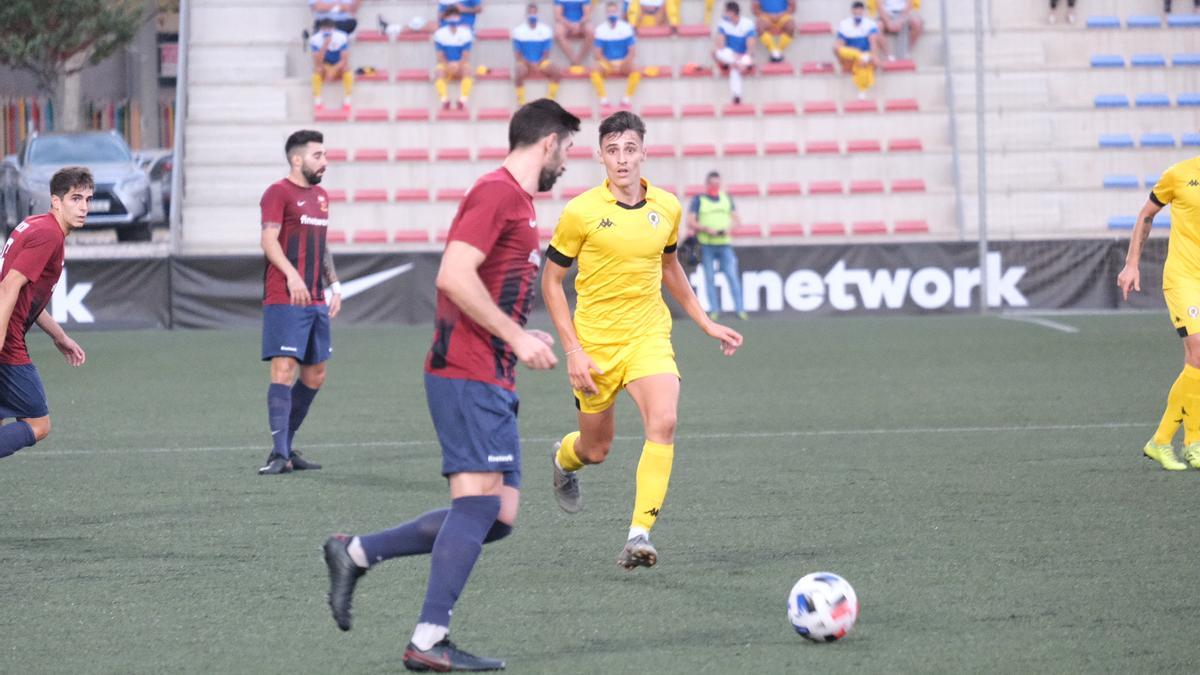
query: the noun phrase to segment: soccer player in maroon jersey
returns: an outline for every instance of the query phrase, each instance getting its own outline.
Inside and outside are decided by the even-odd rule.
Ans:
[[[280,474],[295,470],[321,469],[320,465],[303,459],[291,444],[326,376],[326,361],[331,355],[330,321],[340,310],[341,290],[326,239],[329,214],[329,198],[319,185],[327,165],[322,133],[303,129],[288,136],[284,150],[290,165],[290,175],[266,188],[261,201],[261,245],[266,258],[263,308],[262,359],[270,362],[270,383],[268,391],[268,414],[273,448],[259,474]],[[331,295],[327,305],[325,295],[326,283]]]
[[[424,368],[427,400],[443,454],[442,474],[449,480],[451,507],[428,512],[397,527],[363,536],[333,535],[323,545],[331,583],[329,601],[334,619],[342,630],[351,629],[351,599],[356,582],[371,566],[390,558],[431,553],[431,571],[421,617],[402,659],[409,670],[488,670],[504,668],[504,662],[470,655],[448,641],[450,614],[484,545],[510,534],[518,511],[520,476],[520,443],[517,424],[518,399],[514,387],[517,361],[533,369],[549,369],[557,363],[549,333],[524,329],[541,260],[533,196],[550,188],[565,169],[565,159],[581,121],[554,102],[543,98],[520,108],[509,123],[509,153],[501,168],[479,178],[461,204],[452,224],[437,279],[436,333]]]
[[[94,181],[89,169],[82,167],[66,167],[56,172],[50,180],[51,208],[48,213],[27,218],[12,232],[0,255],[0,324],[7,328],[0,354],[0,418],[15,418],[16,422],[0,426],[0,458],[6,457],[45,438],[51,429],[47,400],[38,371],[27,353],[25,335],[34,322],[47,333],[71,366],[82,366],[86,357],[84,350],[70,338],[46,309],[63,270],[65,238],[70,231],[84,226],[94,190]]]

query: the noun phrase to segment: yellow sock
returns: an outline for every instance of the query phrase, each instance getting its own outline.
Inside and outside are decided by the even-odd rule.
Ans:
[[[793,39],[791,35],[786,34],[781,34],[778,38],[778,44],[780,52],[786,49],[791,43]]]
[[[469,97],[473,86],[474,79],[470,77],[464,77],[460,83],[460,98],[465,99]]]
[[[640,0],[630,0],[628,4],[628,8],[626,17],[626,21],[635,27],[639,27],[639,20],[641,13]]]
[[[761,41],[764,47],[770,52],[775,52],[777,48],[775,37],[771,32],[764,32],[761,37]]]
[[[1167,398],[1166,407],[1152,441],[1157,444],[1164,445],[1171,443],[1182,421],[1185,393],[1187,386],[1183,371],[1179,375],[1170,388]]]
[[[440,101],[444,102],[448,100],[448,88],[446,80],[442,77],[435,80],[435,87]]]
[[[554,100],[556,99],[559,89],[559,83],[555,82],[549,82],[548,87],[547,98]]]
[[[681,19],[681,0],[666,0],[666,11],[668,22],[671,26],[679,26]]]
[[[354,81],[354,73],[349,71],[343,73],[342,79],[343,91],[344,95],[348,97],[352,93]]]
[[[575,452],[575,444],[580,436],[580,431],[575,431],[566,435],[562,440],[556,455],[557,463],[564,471],[571,472],[576,471],[582,468],[584,464],[578,457]]]
[[[711,25],[713,12],[714,0],[706,0],[705,4],[704,21],[706,25]]]
[[[524,86],[515,87],[517,101],[518,105],[524,105],[526,100],[526,90]]]
[[[323,84],[323,76],[319,73],[313,73],[311,77],[311,83],[314,99],[319,99],[321,95]]]
[[[1183,420],[1185,445],[1200,441],[1200,369],[1185,365],[1179,379],[1182,386],[1180,416]]]
[[[873,64],[864,64],[860,61],[857,61],[853,69],[853,81],[860,91],[864,92],[868,90],[873,86],[875,79],[875,72]]]
[[[667,493],[675,446],[657,443],[647,440],[644,444],[636,475],[636,493],[631,528],[649,531],[655,523],[661,509]]]
[[[590,78],[594,88],[601,99],[606,98],[606,87],[603,74],[598,70],[594,70],[591,75]]]
[[[636,70],[629,75],[627,80],[626,97],[632,97],[636,91],[642,78],[641,72]]]

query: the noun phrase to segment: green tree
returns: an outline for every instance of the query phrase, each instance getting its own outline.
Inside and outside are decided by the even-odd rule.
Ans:
[[[78,128],[79,87],[63,87],[64,80],[77,76],[85,67],[98,63],[129,43],[135,36],[146,17],[142,10],[145,3],[137,0],[0,0],[0,64],[27,71],[36,77],[40,88],[53,95],[63,129]]]

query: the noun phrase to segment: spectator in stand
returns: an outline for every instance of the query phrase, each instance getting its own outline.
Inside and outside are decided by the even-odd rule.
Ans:
[[[463,25],[461,14],[456,7],[451,6],[446,9],[442,17],[443,25],[432,35],[437,53],[436,79],[435,86],[443,109],[448,110],[452,107],[448,94],[448,81],[460,81],[460,95],[455,107],[460,110],[464,108],[468,100],[473,83],[472,73],[469,59],[473,41],[473,35],[470,29]]]
[[[923,22],[918,13],[920,0],[876,0],[878,4],[878,15],[885,34],[897,36],[895,40],[897,46],[894,50],[887,44],[889,62],[898,58],[907,60],[910,56],[910,50],[915,46],[923,31]]]
[[[739,319],[749,319],[744,307],[737,256],[732,246],[732,229],[741,225],[732,197],[721,188],[721,177],[715,170],[706,175],[705,192],[694,197],[688,209],[688,231],[696,233],[700,245],[710,316],[714,321],[719,318],[721,306],[716,284],[716,276],[718,267],[725,276]]]
[[[1164,13],[1170,13],[1172,8],[1172,0],[1164,0]],[[1193,11],[1200,14],[1200,0],[1194,0],[1193,5]],[[1074,4],[1073,1],[1070,3],[1073,8]],[[1052,7],[1053,9],[1053,2]]]
[[[628,105],[640,82],[641,74],[635,67],[635,34],[632,26],[621,18],[618,2],[610,1],[605,4],[606,13],[604,22],[597,26],[594,31],[595,59],[596,64],[591,75],[591,80],[602,106],[608,106],[605,79],[608,75],[627,76],[625,95],[621,100],[621,105]]]
[[[1050,12],[1048,21],[1051,25],[1057,22],[1056,10],[1061,0],[1050,0]],[[1077,0],[1067,0],[1067,14],[1066,16],[1067,22],[1073,24],[1075,20],[1074,8]],[[1170,13],[1171,0],[1164,0],[1164,11]],[[1200,6],[1200,0],[1197,0],[1197,6]]]
[[[628,4],[627,19],[630,24],[637,28],[645,28],[663,26],[669,26],[673,33],[677,31],[680,24],[681,8],[681,0],[631,0]]]
[[[783,53],[793,40],[796,28],[794,16],[796,9],[796,0],[755,0],[753,6],[758,33],[764,46],[769,51],[771,63],[783,62]]]
[[[349,38],[346,32],[336,29],[334,19],[324,18],[318,22],[316,30],[309,41],[313,59],[313,71],[311,81],[315,107],[323,108],[322,90],[324,81],[342,81],[344,95],[343,100],[343,107],[349,110],[351,103],[351,95],[354,79],[353,73],[348,67],[348,46]]]
[[[461,17],[461,23],[473,32],[477,16],[482,12],[482,0],[453,0],[451,1],[439,0],[438,7],[439,27],[445,25],[445,17],[447,10],[451,7],[456,8]]]
[[[591,46],[592,34],[589,25],[591,9],[591,0],[554,0],[555,8],[555,41],[569,61],[571,71],[576,73],[585,72],[582,65]],[[578,52],[571,50],[570,41],[581,41]]]
[[[718,24],[715,36],[715,47],[712,56],[718,67],[728,73],[732,97],[735,104],[741,104],[743,90],[743,75],[748,74],[754,67],[753,59],[751,55],[754,46],[756,34],[754,20],[740,15],[740,7],[737,2],[730,1],[725,4],[722,20]]]
[[[843,72],[852,74],[853,80],[859,90],[858,99],[865,99],[867,91],[875,84],[875,65],[882,48],[877,24],[870,18],[866,16],[864,2],[855,0],[852,5],[852,15],[843,20],[839,26],[833,52],[841,64]]]
[[[331,19],[334,23],[334,27],[348,35],[353,33],[357,26],[356,13],[362,0],[309,0],[309,5],[313,14],[314,24],[314,32],[320,30],[319,24],[322,19]]]
[[[516,66],[514,72],[517,101],[519,105],[524,105],[526,98],[525,84],[527,79],[535,73],[539,73],[549,80],[547,98],[554,100],[558,92],[561,75],[559,68],[550,59],[550,54],[553,44],[553,32],[549,25],[539,21],[537,3],[530,3],[527,7],[526,20],[511,31]]]

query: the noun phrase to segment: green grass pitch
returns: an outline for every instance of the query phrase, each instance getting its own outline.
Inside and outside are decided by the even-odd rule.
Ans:
[[[1081,331],[1071,335],[1028,323],[976,317],[753,321],[743,324],[747,347],[728,360],[686,320],[676,324],[676,348],[684,380],[676,463],[666,507],[654,532],[660,566],[625,574],[614,563],[628,524],[641,427],[627,396],[620,402],[618,436],[609,463],[583,472],[585,511],[574,518],[558,511],[549,488],[549,444],[574,424],[564,371],[520,374],[525,500],[514,537],[487,547],[455,613],[453,637],[471,651],[507,659],[512,672],[1195,672],[1198,471],[1169,474],[1140,456],[1183,354],[1165,316],[1139,315],[1059,318]],[[81,333],[89,364],[71,371],[40,334],[30,338],[51,399],[54,432],[46,442],[0,462],[0,673],[394,673],[420,607],[429,565],[426,557],[396,560],[375,569],[359,583],[353,632],[338,632],[325,605],[326,575],[317,549],[330,531],[370,532],[449,502],[420,382],[429,327],[335,329],[336,355],[326,384],[296,442],[324,471],[270,478],[254,474],[266,453],[266,367],[257,361],[257,331]],[[838,572],[854,585],[863,604],[858,627],[845,642],[815,647],[798,638],[786,620],[785,594],[798,577],[818,569]]]

